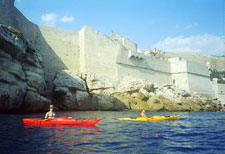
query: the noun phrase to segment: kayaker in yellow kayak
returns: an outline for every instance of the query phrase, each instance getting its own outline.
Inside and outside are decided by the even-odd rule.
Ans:
[[[55,112],[53,111],[54,107],[55,106],[51,105],[49,107],[50,111],[46,113],[45,118],[45,120],[52,119],[56,118],[55,117]]]
[[[148,119],[148,118],[145,114],[145,110],[142,110],[140,114],[140,117]]]

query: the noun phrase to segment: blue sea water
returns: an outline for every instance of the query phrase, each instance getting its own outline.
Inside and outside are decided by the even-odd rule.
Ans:
[[[117,118],[124,117],[136,117],[140,114],[137,112],[125,111],[121,112],[101,111],[82,111],[77,112],[57,112],[57,116],[70,116],[82,118],[97,118],[101,117],[103,119],[94,127],[49,127],[45,128],[37,126],[38,127],[28,127],[22,123],[22,118],[28,118],[43,117],[45,114],[28,114],[24,115],[20,114],[4,114],[0,115],[0,153],[18,154],[37,153],[45,154],[70,153],[134,153],[171,154],[192,153],[215,154],[220,154],[225,153],[225,112],[192,112],[188,113],[164,112],[146,112],[146,116],[155,115],[162,115],[166,116],[179,114],[180,116],[179,120],[171,121],[149,122],[119,121]]]

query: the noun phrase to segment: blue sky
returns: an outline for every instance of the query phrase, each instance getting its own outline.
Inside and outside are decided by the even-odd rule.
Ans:
[[[151,49],[156,47],[158,49],[172,51],[170,50],[190,52],[198,52],[210,55],[225,55],[224,45],[225,25],[225,0],[63,0],[16,0],[15,5],[29,20],[37,24],[42,25],[51,26],[64,29],[78,31],[85,25],[90,26],[104,34],[109,36],[111,32],[118,33],[128,38],[138,44],[138,48],[143,49]]]

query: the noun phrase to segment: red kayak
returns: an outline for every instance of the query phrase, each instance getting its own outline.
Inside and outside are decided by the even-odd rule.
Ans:
[[[69,117],[57,117],[59,118],[50,119],[46,120],[41,118],[37,118],[23,119],[23,123],[35,125],[72,125],[89,126],[95,126],[95,124],[102,120],[101,118],[95,119],[86,119],[80,120],[75,118]]]

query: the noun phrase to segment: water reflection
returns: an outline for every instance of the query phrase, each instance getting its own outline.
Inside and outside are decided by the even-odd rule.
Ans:
[[[91,145],[96,139],[100,137],[101,133],[100,132],[101,128],[96,126],[79,126],[73,125],[75,126],[62,125],[58,125],[46,126],[38,125],[40,126],[27,124],[23,126],[28,133],[33,133],[33,138],[38,137],[39,139],[43,139],[42,142],[41,146],[37,147],[39,151],[54,151],[54,153],[63,153],[71,151],[75,152],[88,151],[92,150]]]
[[[29,115],[0,115],[0,153],[42,153],[44,154],[49,153],[109,153],[163,153],[167,154],[172,153],[224,153],[225,131],[225,122],[224,118],[225,112],[217,113],[166,113],[162,112],[158,113],[150,113],[153,115],[162,115],[166,116],[173,115],[181,115],[179,119],[175,121],[147,122],[119,121],[117,118],[122,117],[134,117],[140,114],[137,112],[102,112],[95,111],[91,112],[59,112],[60,116],[65,116],[69,115],[84,118],[88,116],[95,118],[102,117],[102,121],[98,123],[97,127],[71,126],[60,125],[54,126],[40,126],[24,125],[20,119],[33,116],[38,118],[39,114]]]
[[[27,128],[53,128],[58,129],[73,128],[93,128],[97,130],[100,130],[100,127],[94,126],[86,126],[72,125],[43,125],[29,124],[24,124],[24,126],[22,127]]]

